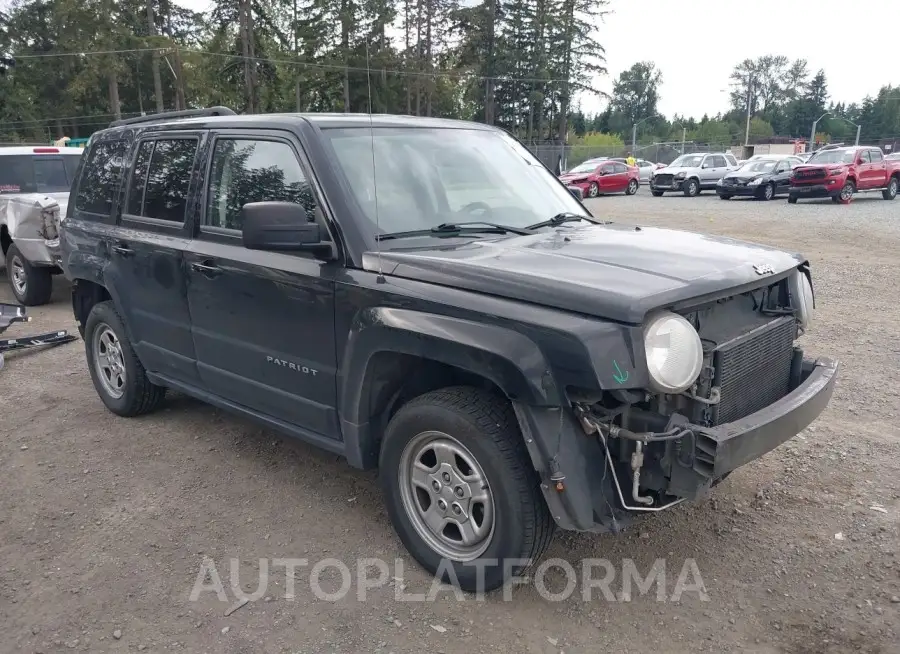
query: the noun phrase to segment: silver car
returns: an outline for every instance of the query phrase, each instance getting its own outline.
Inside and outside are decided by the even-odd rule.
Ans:
[[[16,300],[27,307],[49,303],[52,290],[52,275],[58,271],[58,230],[60,218],[67,209],[69,190],[82,154],[82,148],[46,146],[15,147],[0,147],[0,243],[6,264],[7,277]]]
[[[719,153],[700,153],[686,154],[679,157],[671,164],[664,168],[656,170],[650,178],[650,186],[652,195],[659,198],[666,192],[679,191],[690,197],[694,197],[704,190],[714,190],[720,180],[725,174],[738,168],[738,162],[732,153],[723,152]]]

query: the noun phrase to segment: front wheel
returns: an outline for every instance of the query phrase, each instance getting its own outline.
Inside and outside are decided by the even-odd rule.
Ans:
[[[695,179],[689,179],[685,184],[684,191],[684,195],[688,197],[696,197],[700,192],[700,188],[699,181]]]
[[[719,196],[721,200],[729,200],[733,197],[731,195],[727,194],[720,194]]]
[[[884,200],[894,200],[898,193],[898,189],[900,189],[900,179],[897,177],[893,177],[890,181],[888,187],[882,193]]]
[[[760,191],[757,197],[761,200],[766,201],[772,200],[775,194],[775,189],[774,184],[770,183],[764,186]]]
[[[849,204],[851,202],[852,198],[856,191],[855,183],[849,179],[844,185],[838,195],[832,197],[833,202],[845,204]]]
[[[111,301],[97,303],[92,309],[85,324],[84,337],[88,368],[97,393],[110,411],[121,416],[132,417],[153,411],[163,401],[166,389],[151,383],[128,338],[124,324]]]
[[[633,195],[637,193],[639,186],[638,180],[633,179],[629,181],[626,191],[626,195]]]
[[[16,244],[11,243],[6,254],[6,263],[7,273],[13,294],[19,303],[26,306],[37,306],[46,304],[50,301],[52,293],[52,276],[50,267],[34,266],[23,256]]]
[[[379,462],[381,483],[390,519],[405,547],[425,569],[449,583],[457,581],[462,590],[484,592],[497,588],[537,560],[548,547],[555,527],[540,490],[540,480],[534,470],[509,402],[504,398],[470,387],[450,387],[427,393],[402,406],[389,423],[383,439]]]
[[[593,198],[598,197],[599,193],[599,185],[595,182],[591,182],[588,189],[588,197]]]
[[[788,195],[788,203],[791,204],[796,204],[798,200],[797,196],[792,195]]]

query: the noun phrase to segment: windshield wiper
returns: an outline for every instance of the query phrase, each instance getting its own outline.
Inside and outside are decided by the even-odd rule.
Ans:
[[[520,235],[532,235],[528,228],[521,228],[483,221],[466,221],[468,222],[444,223],[431,228],[388,233],[376,235],[376,240],[386,240],[418,236],[437,235],[452,235],[464,233],[474,234],[481,233],[492,233],[497,234],[512,233]]]
[[[536,223],[527,227],[526,229],[532,230],[550,226],[555,227],[567,222],[572,222],[584,220],[592,222],[588,217],[571,212],[563,212],[553,216],[550,219]]]

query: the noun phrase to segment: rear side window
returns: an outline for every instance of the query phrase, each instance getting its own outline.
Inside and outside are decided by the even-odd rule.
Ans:
[[[178,223],[184,223],[191,175],[198,146],[198,140],[194,138],[147,140],[140,143],[131,176],[126,204],[126,213],[130,215]]]
[[[315,222],[315,201],[311,187],[292,148],[286,143],[275,141],[223,138],[216,141],[213,155],[207,207],[203,224],[212,227],[237,230],[242,229],[240,213],[244,204],[265,201],[282,201],[295,203],[304,207],[309,222]]]
[[[105,215],[110,213],[118,186],[121,172],[123,167],[124,141],[119,140],[93,144],[91,148],[79,182],[75,202],[75,208],[80,211]]]

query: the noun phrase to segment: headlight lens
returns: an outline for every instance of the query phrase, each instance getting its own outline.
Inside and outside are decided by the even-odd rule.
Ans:
[[[789,286],[792,299],[801,332],[805,332],[809,326],[814,308],[814,295],[809,279],[809,275],[798,269],[790,279]]]
[[[674,176],[675,179],[683,179],[686,177],[686,173],[682,172],[678,172],[680,173],[676,173]]]
[[[644,332],[644,341],[649,374],[654,389],[669,394],[679,393],[689,388],[696,380],[701,370],[703,359],[702,346],[698,333],[686,319],[673,313],[665,312],[654,317],[647,325]]]
[[[749,185],[753,186],[754,185],[758,185],[761,183],[762,179],[761,177],[757,177],[750,180]]]

